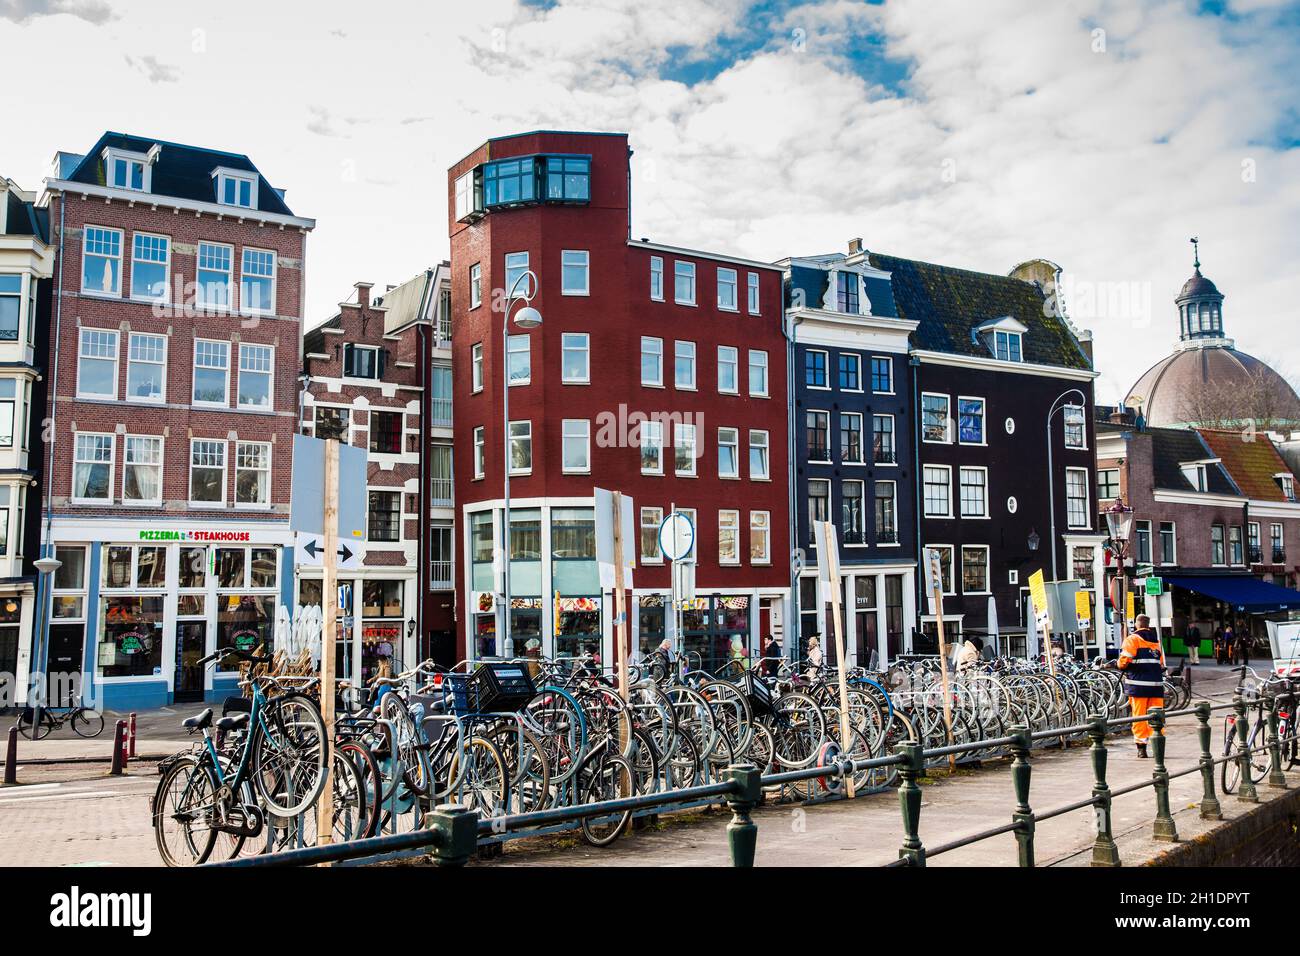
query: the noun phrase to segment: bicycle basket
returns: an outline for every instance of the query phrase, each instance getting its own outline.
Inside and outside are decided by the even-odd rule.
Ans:
[[[513,713],[525,706],[537,693],[525,665],[508,662],[489,662],[481,665],[467,680],[468,699],[476,713]]]
[[[448,709],[457,716],[465,716],[472,711],[468,687],[469,675],[449,673],[443,676],[442,685]]]
[[[756,677],[752,671],[747,671],[745,675],[745,694],[749,701],[752,710],[756,715],[771,713],[773,709],[773,699],[771,690],[762,680]]]

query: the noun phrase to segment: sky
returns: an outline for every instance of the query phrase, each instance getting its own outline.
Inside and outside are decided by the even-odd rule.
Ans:
[[[1094,332],[1099,402],[1116,401],[1178,338],[1174,296],[1192,270],[1190,236],[1199,236],[1203,272],[1225,293],[1224,330],[1241,348],[1300,378],[1300,273],[1300,2],[1296,0],[909,0],[750,3],[743,0],[520,0],[208,3],[150,0],[0,0],[5,135],[0,142],[0,174],[37,189],[55,151],[86,152],[104,129],[247,153],[297,214],[317,219],[308,244],[308,326],[325,321],[358,281],[395,285],[446,257],[446,169],[488,137],[537,128],[627,131],[633,148],[633,236],[763,260],[844,250],[852,237],[880,252],[1000,274],[1033,257],[1063,266],[1067,307],[1076,326]]]

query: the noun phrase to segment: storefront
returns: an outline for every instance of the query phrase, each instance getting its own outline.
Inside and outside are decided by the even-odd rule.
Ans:
[[[221,699],[235,691],[235,670],[204,667],[198,661],[219,647],[274,651],[276,614],[292,593],[291,534],[283,524],[234,530],[225,524],[191,525],[122,522],[56,521],[54,525],[55,556],[62,564],[54,576],[49,658],[52,671],[59,660],[80,662],[85,698],[112,710],[144,709],[178,702]]]
[[[415,664],[416,598],[417,581],[414,572],[399,574],[393,567],[364,568],[338,579],[339,638],[336,650],[336,673],[345,678],[359,674],[364,683],[377,676],[398,673]],[[318,606],[322,604],[321,578],[302,576],[298,588],[298,606]]]
[[[924,653],[929,641],[937,647],[937,632],[924,630],[924,622],[934,618],[924,618],[922,632],[908,635],[908,624],[916,619],[914,565],[892,564],[841,568],[841,604],[845,643],[852,666],[869,667],[873,659],[881,666],[906,654]],[[836,653],[830,600],[823,601],[815,570],[806,573],[800,578],[799,633],[799,658],[806,659],[809,641],[816,636],[826,662],[834,662]],[[950,634],[954,625],[960,630],[960,615],[955,621],[944,621]]]

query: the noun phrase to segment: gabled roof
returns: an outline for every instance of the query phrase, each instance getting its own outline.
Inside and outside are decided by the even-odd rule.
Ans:
[[[1267,435],[1257,434],[1250,441],[1243,440],[1243,432],[1200,429],[1199,434],[1204,441],[1222,461],[1224,466],[1244,495],[1252,499],[1282,502],[1287,500],[1274,476],[1280,473],[1291,474],[1290,470]]]
[[[156,145],[160,148],[157,160],[152,167],[151,195],[210,203],[216,203],[216,183],[211,173],[219,167],[252,173],[258,176],[257,211],[288,216],[294,215],[281,196],[265,179],[246,155],[181,144],[109,131],[103,134],[68,177],[70,181],[99,186],[107,186],[103,150],[107,147],[145,154]]]
[[[1010,316],[1028,327],[1022,338],[1023,360],[1030,363],[1090,371],[1091,366],[1064,320],[1053,313],[1040,286],[1008,276],[975,272],[871,252],[870,264],[891,273],[893,296],[900,316],[920,323],[911,338],[916,349],[985,358],[991,358],[990,350],[973,331],[984,322]]]
[[[1151,435],[1152,445],[1153,479],[1154,486],[1161,489],[1190,492],[1197,491],[1181,471],[1181,463],[1202,461],[1218,457],[1193,429],[1150,428],[1145,434]],[[1206,466],[1206,493],[1236,496],[1242,494],[1221,465],[1212,463]]]
[[[821,308],[828,288],[832,269],[853,270],[853,264],[848,262],[844,256],[836,254],[822,257],[798,257],[790,261],[786,283],[786,299],[788,307],[794,302],[797,293],[801,292],[804,306],[808,308]],[[890,281],[875,275],[865,275],[863,281],[872,316],[899,317]],[[808,264],[811,260],[824,263],[828,268],[816,268]]]

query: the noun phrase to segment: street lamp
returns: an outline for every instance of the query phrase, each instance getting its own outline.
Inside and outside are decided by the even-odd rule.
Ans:
[[[1133,509],[1124,505],[1121,497],[1117,499],[1104,513],[1110,536],[1112,549],[1117,557],[1117,576],[1115,580],[1118,586],[1112,596],[1112,606],[1116,608],[1121,624],[1121,637],[1127,636],[1127,622],[1126,577],[1124,564],[1133,520]]]
[[[33,686],[32,717],[33,740],[35,739],[40,722],[42,700],[47,683],[43,658],[47,648],[45,638],[48,627],[52,602],[51,586],[53,574],[63,565],[56,557],[48,556],[36,560],[34,564],[41,576],[41,605],[37,609],[34,634],[34,648],[31,667],[32,673],[37,676],[37,682]]]
[[[1040,542],[1040,537],[1036,530],[1031,528],[1031,530],[1026,540],[1027,545],[1030,552],[1037,552]]]
[[[1057,561],[1057,543],[1055,526],[1054,479],[1052,440],[1052,421],[1056,412],[1066,407],[1066,400],[1075,395],[1078,399],[1077,405],[1082,408],[1086,408],[1086,397],[1078,388],[1072,388],[1059,395],[1050,407],[1046,420],[1046,430],[1048,461],[1048,476],[1050,527],[1050,542],[1052,573],[1052,581],[1059,580]]]
[[[511,613],[510,565],[510,478],[512,445],[510,432],[509,399],[510,378],[508,342],[511,310],[517,301],[526,303],[515,317],[515,325],[526,331],[539,327],[542,322],[542,315],[530,305],[537,286],[537,278],[531,270],[526,270],[514,279],[508,291],[504,310],[502,348],[503,384],[504,445],[505,455],[503,463],[504,481],[503,536],[503,620],[504,634],[501,647],[505,657],[514,658]],[[524,290],[519,290],[520,282],[526,282]]]

